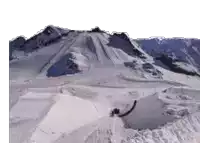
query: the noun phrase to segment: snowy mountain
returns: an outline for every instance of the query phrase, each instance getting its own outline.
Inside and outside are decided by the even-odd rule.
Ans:
[[[9,42],[11,43],[10,47],[12,47],[13,51],[22,51],[27,52],[25,53],[31,52],[40,48],[48,45],[54,42],[55,42],[63,36],[69,32],[69,30],[68,29],[64,29],[50,25],[51,26],[48,26],[41,32],[26,40],[24,39],[26,38],[22,37],[23,36],[18,37],[12,41]]]
[[[156,63],[164,68],[169,67],[168,69],[170,69],[174,71],[177,71],[177,70],[172,67],[178,68],[183,70],[183,72],[186,68],[186,72],[189,71],[193,76],[196,72],[198,76],[199,75],[200,65],[200,40],[198,39],[193,39],[175,38],[152,38],[148,39],[138,39],[136,40],[142,48],[142,49],[155,58],[157,62]],[[170,64],[166,62],[166,59],[172,59],[170,60],[174,63],[171,62],[171,66]],[[178,70],[179,73],[181,71],[179,70]],[[173,67],[172,64],[174,65]],[[181,64],[181,68],[180,67]]]
[[[159,47],[166,39],[144,40],[131,40],[126,33],[115,33],[111,34],[97,27],[91,30],[79,31],[62,28],[50,25],[45,28],[45,29],[28,39],[21,36],[13,40],[9,41],[10,57],[10,143],[104,143],[118,142],[131,143],[162,143],[166,142],[173,143],[198,143],[200,140],[200,100],[199,96],[200,92],[200,79],[198,72],[198,56],[192,56],[188,49],[186,53],[193,59],[193,63],[182,55],[183,47],[175,50],[168,48],[171,54],[167,55]],[[185,40],[186,45],[191,45],[198,53],[198,40]],[[122,117],[116,115],[111,117],[110,114],[113,109],[117,109],[117,111],[125,115]],[[177,42],[168,42],[177,45],[185,45]],[[182,60],[176,53],[179,53],[183,58]],[[153,44],[158,46],[156,49]]]
[[[45,74],[49,77],[52,76],[54,77],[68,74],[72,74],[80,72],[85,72],[92,68],[90,67],[107,66],[119,66],[130,67],[131,63],[137,68],[137,72],[141,71],[140,73],[146,72],[152,74],[152,76],[162,77],[156,68],[152,65],[153,61],[152,57],[147,54],[138,46],[136,42],[131,42],[125,33],[115,33],[112,35],[102,31],[100,29],[96,28],[90,31],[59,30],[57,27],[49,26],[40,33],[27,40],[20,48],[16,48],[12,51],[15,58],[10,62],[10,69],[15,71],[19,68],[26,74],[30,74],[32,75],[35,71],[35,76],[41,74]],[[153,70],[144,69],[148,66],[138,66],[136,65],[149,64],[148,68]],[[31,62],[35,63],[32,65],[28,64]],[[19,51],[24,54],[19,55]],[[23,67],[19,65],[23,63]]]

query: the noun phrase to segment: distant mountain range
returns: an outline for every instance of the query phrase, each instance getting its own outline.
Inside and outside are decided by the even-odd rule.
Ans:
[[[155,58],[157,62],[155,62],[159,65],[165,68],[167,67],[170,68],[173,62],[174,65],[181,66],[187,68],[187,70],[196,72],[200,70],[200,41],[199,39],[195,39],[173,38],[150,38],[148,39],[136,39],[136,40],[144,51]],[[160,65],[163,64],[164,62],[164,66]],[[171,63],[170,65],[170,61],[171,59]],[[162,63],[159,62],[162,61]]]

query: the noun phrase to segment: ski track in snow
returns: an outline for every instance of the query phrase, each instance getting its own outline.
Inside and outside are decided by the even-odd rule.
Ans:
[[[200,143],[200,78],[175,73],[156,66],[155,67],[163,73],[163,79],[144,78],[135,71],[124,67],[123,63],[138,59],[139,63],[145,62],[152,63],[152,58],[144,53],[147,57],[146,61],[136,57],[128,55],[133,52],[128,44],[121,49],[112,46],[118,43],[114,40],[113,45],[109,45],[109,36],[106,34],[92,33],[72,33],[59,42],[41,49],[29,56],[10,63],[11,68],[10,75],[10,143],[74,143],[94,143],[101,142],[108,143],[112,142],[127,143]],[[69,52],[75,54],[77,62],[84,62],[79,60],[77,54],[86,58],[85,63],[88,68],[81,73],[51,78],[47,78],[44,76],[49,68],[54,64],[63,56]],[[121,118],[115,117],[113,118],[109,117],[110,110],[117,107],[123,112],[128,111],[134,100],[138,100],[136,107],[128,116]],[[141,51],[138,45],[132,41],[132,44]],[[129,54],[124,52],[126,48],[131,50]]]

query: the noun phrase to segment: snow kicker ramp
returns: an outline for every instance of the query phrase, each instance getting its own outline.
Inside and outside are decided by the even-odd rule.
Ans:
[[[158,143],[163,143],[167,142],[172,143],[198,143],[198,137],[200,129],[199,99],[198,95],[200,91],[189,88],[173,87],[165,89],[158,82],[156,91],[151,88],[134,87],[127,86],[127,88],[98,87],[88,86],[78,84],[74,85],[70,83],[66,84],[60,83],[60,86],[52,80],[40,80],[35,83],[33,82],[27,85],[24,85],[27,92],[19,98],[18,102],[11,108],[10,119],[11,143],[31,142],[48,143],[58,143],[73,142],[82,143],[111,142],[131,142],[135,143],[139,142],[143,143],[147,142]],[[124,104],[129,104],[129,107],[136,98],[138,102],[135,110],[131,114],[126,117],[120,118],[115,117],[111,119],[108,115],[110,110],[116,106],[124,111],[128,110],[130,108],[124,109]],[[132,84],[139,84],[137,81]],[[41,87],[40,85],[46,86],[48,87]],[[168,114],[166,117],[163,113]],[[176,119],[174,115],[178,116]]]
[[[186,104],[192,103],[192,101],[184,101],[184,98],[182,98],[182,103],[177,101],[171,100],[171,104],[169,104],[168,108],[174,108],[176,103],[176,109],[174,109],[171,115],[167,116],[162,115],[166,109],[162,108],[165,107],[167,103],[164,98],[164,93],[160,93],[159,95],[148,96],[143,99],[139,100],[135,110],[126,117],[122,118],[115,117],[113,118],[106,117],[102,118],[97,121],[90,124],[84,126],[74,131],[69,134],[65,134],[56,141],[56,143],[74,142],[81,143],[92,143],[101,142],[108,143],[112,142],[139,143],[144,143],[148,142],[153,143],[163,143],[167,142],[172,143],[199,143],[200,121],[200,113],[196,111],[190,114],[181,109],[181,106],[186,107]],[[172,114],[176,114],[179,116],[176,120],[172,115]],[[164,92],[169,96],[170,91]],[[198,107],[200,101],[197,101],[196,106]],[[129,127],[124,129],[127,125],[129,122]],[[150,106],[143,106],[147,104],[150,104]],[[183,115],[185,112],[186,116]],[[177,109],[180,111],[175,111]]]
[[[68,134],[74,130],[79,128],[84,125],[92,122],[108,114],[108,109],[105,105],[103,108],[100,104],[81,99],[76,97],[70,96],[66,94],[65,95],[61,94],[41,93],[28,92],[28,93],[21,97],[16,105],[11,109],[10,116],[10,142],[15,143],[21,143],[29,141],[29,142],[46,143],[52,143],[64,133]],[[91,115],[83,115],[89,113]]]

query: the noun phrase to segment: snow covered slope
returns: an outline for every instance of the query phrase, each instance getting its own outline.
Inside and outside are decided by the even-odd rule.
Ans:
[[[138,39],[136,40],[142,48],[145,51],[150,55],[156,58],[163,56],[172,58],[173,60],[177,60],[182,63],[181,64],[183,68],[183,70],[187,68],[187,70],[186,71],[191,69],[191,70],[195,69],[196,74],[200,69],[200,40],[198,39],[194,39],[174,38],[151,38],[149,39]],[[165,64],[166,66],[165,62],[164,65],[158,64],[166,69]],[[162,62],[164,61],[160,59],[161,63]],[[185,65],[188,64],[190,65]],[[184,68],[183,66],[184,64]]]
[[[138,47],[137,43],[131,42],[127,36],[124,33],[120,34],[115,34],[111,35],[107,33],[103,32],[72,31],[70,30],[60,37],[55,42],[53,37],[56,37],[56,32],[51,33],[54,35],[48,37],[50,38],[44,37],[47,28],[43,32],[38,35],[34,36],[37,39],[31,38],[24,44],[23,48],[24,56],[18,57],[17,59],[13,59],[10,63],[11,77],[11,79],[16,79],[21,76],[21,74],[28,77],[31,76],[45,75],[49,77],[61,76],[62,75],[78,73],[87,71],[93,67],[99,67],[105,66],[109,67],[120,66],[124,66],[125,63],[130,63],[134,62],[135,65],[148,63],[151,65],[153,62],[153,58],[145,53],[142,49]],[[54,41],[50,44],[47,42],[49,44],[38,45],[38,41],[43,41],[45,44],[44,39],[46,41]],[[153,65],[148,67],[155,69]],[[158,72],[154,72],[155,76]],[[22,72],[17,72],[20,70]]]
[[[12,50],[10,64],[10,143],[71,143],[112,143],[116,142],[133,143],[162,143],[166,142],[171,143],[198,143],[200,139],[200,77],[177,73],[170,69],[164,68],[157,63],[159,59],[156,59],[144,51],[136,41],[132,40],[124,33],[118,33],[110,34],[97,28],[87,31],[77,31],[65,29],[53,26],[49,26],[33,37],[23,42],[23,40],[14,40],[10,46]],[[137,100],[136,108],[128,115],[122,118],[116,117],[110,117],[110,111],[114,108],[120,109],[120,112],[125,112],[131,108],[134,100]],[[185,62],[172,60],[174,64],[182,69],[185,69]],[[188,72],[197,72],[194,65],[195,68],[190,67]]]
[[[62,36],[66,35],[69,31],[68,29],[64,29],[50,25],[51,26],[47,26],[42,32],[40,32],[32,37],[26,40],[25,39],[24,37],[20,36],[13,40],[9,42],[10,44],[10,49],[11,49],[9,53],[10,53],[10,59],[18,59],[20,55],[22,55],[21,56],[34,51],[38,49],[51,44],[58,41]]]

